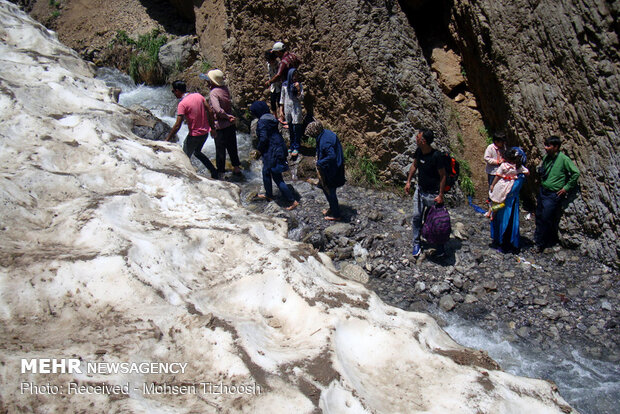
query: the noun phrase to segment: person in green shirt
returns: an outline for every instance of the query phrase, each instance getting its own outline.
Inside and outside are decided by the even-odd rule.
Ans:
[[[573,162],[565,154],[560,151],[561,139],[556,136],[549,136],[544,142],[546,153],[538,170],[541,180],[541,187],[537,198],[536,221],[536,227],[534,237],[535,244],[538,252],[542,252],[547,247],[557,241],[557,236],[562,200],[566,197],[567,193],[575,188],[580,174]]]

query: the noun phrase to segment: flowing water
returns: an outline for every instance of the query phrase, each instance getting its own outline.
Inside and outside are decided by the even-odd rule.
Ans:
[[[562,396],[575,408],[582,413],[593,414],[620,414],[620,365],[584,358],[575,349],[561,349],[557,351],[535,352],[524,346],[507,341],[501,332],[489,332],[451,314],[441,314],[442,318],[448,322],[448,326],[444,328],[457,342],[465,346],[484,350],[501,365],[502,369],[515,375],[552,380],[558,385]],[[119,100],[120,104],[128,107],[134,104],[139,104],[149,109],[155,115],[170,125],[174,124],[177,101],[168,86],[152,87],[141,85],[136,86],[129,76],[112,69],[101,69],[97,75],[111,87],[117,87],[122,90]],[[239,155],[246,158],[251,146],[251,140],[248,134],[238,133]],[[254,164],[250,171],[244,172],[246,179],[243,183],[256,186],[260,182],[258,166]],[[211,158],[215,158],[215,150],[212,138],[208,139],[203,149],[204,153]],[[181,146],[187,132],[187,128],[184,124],[178,134]]]

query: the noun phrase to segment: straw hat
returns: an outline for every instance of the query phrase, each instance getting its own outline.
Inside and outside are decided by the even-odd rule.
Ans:
[[[224,75],[222,71],[218,69],[213,69],[215,70],[212,70],[207,73],[207,77],[217,86],[223,86],[225,83],[224,79]]]

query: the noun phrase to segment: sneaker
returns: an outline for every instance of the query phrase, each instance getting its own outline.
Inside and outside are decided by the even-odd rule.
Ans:
[[[415,244],[413,247],[412,255],[415,257],[418,257],[420,255],[421,251],[421,246],[419,244]]]

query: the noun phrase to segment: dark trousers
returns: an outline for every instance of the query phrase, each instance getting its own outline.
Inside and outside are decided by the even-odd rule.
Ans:
[[[290,147],[289,145],[290,150],[299,150],[302,136],[303,134],[303,124],[289,124],[290,142]]]
[[[263,182],[266,196],[273,199],[273,195],[272,180],[275,182],[283,196],[289,201],[294,201],[294,197],[293,194],[284,181],[282,173],[274,173],[268,168],[263,167],[262,174],[263,178]]]
[[[280,92],[271,92],[270,95],[270,104],[272,112],[274,112],[275,113],[278,106],[279,106]]]
[[[208,137],[208,135],[194,136],[190,136],[189,133],[184,142],[183,146],[183,150],[189,158],[193,155],[200,160],[210,172],[213,179],[217,177],[217,171],[215,167],[208,158],[201,152],[202,148]]]
[[[214,138],[216,150],[216,157],[217,173],[225,173],[226,151],[228,153],[232,166],[236,167],[240,166],[240,162],[237,148],[236,129],[234,125],[230,126],[219,130],[217,130]]]
[[[337,188],[335,187],[327,187],[329,188],[322,187],[323,191],[329,204],[330,213],[329,211],[330,216],[336,218],[340,218],[340,213],[338,200],[336,192]]]
[[[540,247],[546,247],[556,242],[560,215],[562,198],[557,196],[556,192],[548,190],[541,186],[537,199],[536,218],[536,227],[534,237],[535,244]]]

